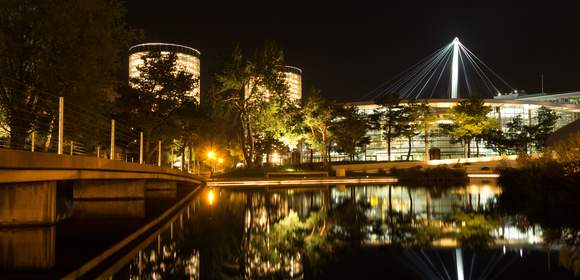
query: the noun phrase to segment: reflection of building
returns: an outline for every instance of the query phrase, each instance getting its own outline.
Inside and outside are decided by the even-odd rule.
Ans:
[[[139,66],[143,64],[142,56],[150,52],[158,51],[162,54],[176,53],[177,58],[176,64],[178,69],[193,75],[193,77],[199,79],[200,75],[200,52],[197,50],[186,46],[164,43],[147,43],[133,46],[129,49],[129,78],[138,78],[140,74],[138,68]],[[191,93],[199,102],[200,92],[199,81],[194,89]]]

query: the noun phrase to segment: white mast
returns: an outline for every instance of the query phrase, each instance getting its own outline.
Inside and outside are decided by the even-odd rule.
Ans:
[[[452,44],[453,44],[453,55],[452,59],[451,80],[451,98],[453,99],[457,99],[458,97],[458,80],[459,54],[459,38],[455,37]]]

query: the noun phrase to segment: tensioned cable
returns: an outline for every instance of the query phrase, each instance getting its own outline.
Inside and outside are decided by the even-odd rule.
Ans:
[[[450,71],[449,62],[453,48],[453,42],[437,50],[394,77],[363,96],[365,98],[372,95],[374,98],[389,93],[396,93],[403,98],[412,98],[416,99],[427,95],[432,98],[440,84],[444,72]],[[513,87],[502,78],[492,69],[472,52],[459,42],[457,45],[463,79],[467,88],[466,95],[473,96],[476,84],[469,72],[472,67],[477,76],[487,91],[492,95],[501,92],[494,79],[496,79],[503,85],[513,91]],[[447,92],[449,92],[451,85],[448,86]]]

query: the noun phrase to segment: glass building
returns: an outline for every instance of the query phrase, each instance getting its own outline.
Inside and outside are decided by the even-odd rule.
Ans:
[[[507,123],[513,120],[516,116],[520,116],[530,125],[535,124],[538,109],[543,106],[555,111],[559,117],[556,126],[556,130],[580,118],[580,105],[537,101],[517,100],[501,100],[493,99],[491,100],[486,100],[486,106],[492,107],[489,117],[495,118],[500,126],[504,129]],[[463,156],[463,147],[461,143],[451,143],[449,137],[444,135],[438,125],[434,125],[430,130],[428,139],[429,147],[439,149],[441,159],[459,158]],[[383,137],[383,131],[372,130],[367,133],[371,138],[371,142],[365,149],[361,149],[358,160],[387,160],[387,144]],[[457,100],[434,99],[426,101],[432,107],[439,117],[438,123],[449,123],[449,109],[457,104]],[[391,143],[391,160],[406,160],[408,149],[408,141],[404,138],[399,138]],[[411,146],[411,153],[410,160],[425,160],[425,146],[424,133],[414,136]],[[378,106],[370,102],[367,104],[361,103],[355,104],[360,111],[368,115],[372,114]],[[486,148],[484,143],[479,143],[479,156],[494,156],[498,154],[491,149]],[[471,144],[472,155],[476,152],[477,143],[474,140]]]
[[[565,103],[541,101],[522,99],[487,99],[484,104],[493,108],[488,117],[495,118],[502,129],[506,129],[506,124],[511,121],[517,116],[521,116],[528,125],[536,124],[537,110],[543,106],[555,111],[559,117],[556,126],[556,130],[580,118],[580,105]],[[452,122],[449,118],[449,109],[456,105],[459,100],[455,99],[431,99],[425,100],[438,116],[438,122],[429,129],[428,147],[438,149],[440,159],[447,159],[462,158],[464,154],[463,145],[459,143],[451,143],[450,138],[439,128],[439,124]],[[370,143],[363,148],[359,148],[355,160],[368,161],[388,161],[387,143],[384,138],[382,130],[371,130],[366,133],[370,138]],[[391,143],[391,160],[406,160],[409,148],[407,138],[402,137],[394,139]],[[425,160],[425,137],[423,132],[412,139],[410,160]],[[498,153],[487,147],[483,141],[477,144],[474,140],[470,145],[471,154],[475,156],[478,148],[480,157],[487,156],[497,156]],[[373,101],[367,102],[355,102],[346,104],[356,106],[359,111],[369,116],[379,108]],[[350,160],[347,155],[333,151],[331,155],[331,161],[337,161]],[[309,150],[303,150],[301,162],[309,162],[311,157]],[[312,159],[315,163],[320,161],[320,154],[313,150]],[[575,97],[566,96],[572,101]],[[561,97],[553,96],[561,100]],[[579,92],[576,97],[580,97]],[[403,100],[402,105],[406,104]]]
[[[138,67],[143,64],[143,59],[141,58],[149,52],[155,51],[159,51],[163,54],[175,53],[177,57],[176,63],[178,68],[179,69],[193,75],[193,77],[199,80],[200,76],[200,52],[197,50],[190,47],[175,44],[163,43],[146,43],[133,46],[129,49],[129,78],[138,78],[140,75]],[[200,99],[200,85],[198,81],[196,86],[189,94],[194,97],[199,103]]]

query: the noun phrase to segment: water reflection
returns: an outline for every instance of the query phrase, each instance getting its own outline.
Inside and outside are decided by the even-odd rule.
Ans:
[[[21,270],[30,269],[47,269],[54,266],[55,258],[55,241],[56,235],[54,226],[49,227],[32,227],[4,229],[0,230],[0,268],[5,269]]]
[[[207,189],[178,214],[161,230],[139,246],[126,266],[115,273],[115,278],[147,279],[174,278],[203,279],[241,278],[248,279],[298,279],[324,274],[325,267],[340,265],[340,256],[356,256],[364,249],[378,245],[401,251],[394,251],[395,263],[413,263],[411,271],[416,278],[443,274],[443,270],[452,270],[459,278],[459,270],[479,276],[490,275],[499,276],[513,261],[513,257],[524,259],[543,247],[543,233],[542,227],[532,224],[523,224],[520,217],[504,215],[497,207],[497,197],[501,192],[494,182],[482,180],[465,187],[435,193],[423,188],[410,188],[395,185],[363,186],[342,185],[300,189],[296,188],[269,188],[246,191],[223,189]],[[428,265],[438,258],[441,263],[438,268]],[[476,254],[485,255],[484,260],[476,260]],[[483,264],[490,268],[481,271]]]

